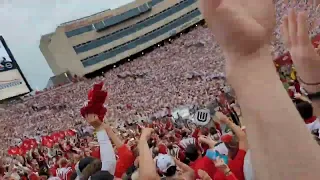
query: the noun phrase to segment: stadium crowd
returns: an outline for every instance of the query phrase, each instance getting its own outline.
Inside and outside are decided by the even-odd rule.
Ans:
[[[246,131],[253,125],[248,123],[248,129],[234,121],[230,121],[228,116],[232,118],[232,108],[225,104],[234,103],[223,101],[226,95],[234,97],[234,92],[226,81],[227,74],[223,71],[230,66],[225,60],[222,50],[227,51],[224,41],[211,35],[218,30],[212,26],[211,22],[207,22],[210,28],[198,26],[187,34],[181,34],[179,38],[169,40],[154,50],[109,71],[102,76],[94,79],[85,79],[78,82],[65,85],[56,90],[50,90],[45,93],[36,95],[20,103],[12,104],[0,109],[1,115],[0,132],[2,167],[0,171],[2,179],[90,179],[140,179],[144,180],[153,179],[187,179],[218,180],[222,179],[235,180],[254,179]],[[180,106],[194,106],[203,107],[215,101],[219,102],[220,109],[223,113],[217,112],[215,122],[204,127],[191,125],[187,123],[177,124],[172,123],[172,110]],[[273,32],[272,50],[273,58],[280,56],[289,48],[290,43],[283,44],[282,37],[290,33],[280,33],[280,24],[286,24],[281,21],[288,11],[288,6],[282,1],[276,1],[276,28]],[[312,108],[309,100],[304,95],[294,94],[301,91],[292,85],[294,102],[308,127],[318,141],[320,124],[319,120],[312,115],[306,114],[303,110]],[[87,92],[92,92],[91,88],[101,81],[108,93],[106,103],[108,113],[86,111],[82,108],[92,106],[98,109],[105,109],[94,100],[95,95]],[[314,27],[310,34],[314,37],[319,31],[316,22],[318,15],[316,8],[301,2],[293,5],[295,9],[305,11],[309,18],[306,26],[310,25]],[[250,149],[257,154],[257,147],[249,136]],[[261,179],[270,179],[268,175],[263,178],[258,166],[255,172]],[[288,24],[294,19],[292,11]],[[244,77],[243,87],[248,80]],[[251,97],[257,101],[259,97]],[[96,92],[104,93],[101,89]],[[240,104],[242,108],[247,105]],[[205,14],[208,10],[203,9]]]

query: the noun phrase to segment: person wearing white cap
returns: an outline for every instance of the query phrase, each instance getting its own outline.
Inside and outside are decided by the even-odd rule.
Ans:
[[[171,156],[167,154],[160,154],[156,162],[156,166],[159,171],[165,176],[166,180],[172,179],[176,179],[193,180],[195,176],[194,172],[192,168],[176,159]]]
[[[155,163],[153,159],[153,158],[148,146],[147,140],[150,139],[151,135],[154,130],[150,128],[144,128],[142,131],[139,142],[138,147],[140,156],[139,157],[140,161],[139,162],[139,177],[142,179],[161,179],[158,175],[157,171],[164,175],[166,180],[171,179],[177,179],[178,176],[179,178],[180,179],[189,180],[193,180],[194,178],[194,172],[191,167],[175,159],[169,155],[165,154],[159,154],[157,159]],[[182,175],[181,173],[177,173],[177,167],[182,170]]]
[[[160,172],[167,177],[171,177],[175,175],[176,173],[177,167],[174,160],[170,155],[164,154],[160,154],[157,159],[156,161],[156,165]]]

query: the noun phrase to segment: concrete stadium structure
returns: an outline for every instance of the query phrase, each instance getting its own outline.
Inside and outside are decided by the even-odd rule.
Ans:
[[[133,2],[113,10],[108,10],[83,18],[62,24],[58,26],[55,32],[42,36],[40,42],[40,49],[53,72],[56,75],[69,71],[70,73],[82,76],[118,62],[157,44],[203,20],[203,18],[197,7],[198,0],[137,0]]]

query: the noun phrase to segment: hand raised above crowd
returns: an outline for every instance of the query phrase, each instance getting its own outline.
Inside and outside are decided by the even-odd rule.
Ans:
[[[88,114],[85,119],[87,120],[87,122],[97,130],[97,129],[104,128],[102,127],[103,123],[103,122],[99,120],[98,115],[92,114]]]
[[[289,50],[291,56],[299,75],[300,80],[310,84],[315,83],[319,83],[320,75],[319,71],[320,63],[320,58],[311,42],[309,37],[308,24],[307,20],[308,18],[305,12],[300,12],[298,13],[294,10],[290,10],[289,15],[284,18],[282,28],[283,39],[285,44]],[[305,84],[305,88],[307,88],[307,90],[315,92],[320,89],[320,85],[318,86],[308,86],[308,84]]]
[[[226,55],[239,59],[239,56],[246,56],[252,54],[262,47],[269,43],[275,23],[275,14],[274,5],[272,0],[221,0],[217,1],[211,0],[200,0],[200,9],[207,22],[209,27],[213,32],[218,42],[222,47]],[[230,59],[226,60],[230,62]]]
[[[149,140],[151,136],[154,131],[154,129],[152,128],[143,128],[142,131],[140,139],[145,140]]]

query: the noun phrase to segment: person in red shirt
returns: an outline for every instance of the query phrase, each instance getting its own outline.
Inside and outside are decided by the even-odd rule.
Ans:
[[[195,172],[196,179],[199,178],[198,170],[202,170],[204,171],[213,179],[217,169],[216,168],[212,160],[205,156],[203,158],[201,155],[202,153],[200,149],[194,144],[189,144],[185,150],[186,158],[187,158],[191,161],[189,165]],[[203,136],[199,136],[198,141],[201,143],[207,144],[210,148],[214,148],[216,142],[215,142],[208,138]]]
[[[59,160],[58,165],[59,163],[59,168],[57,168],[56,173],[57,176],[62,180],[69,180],[73,171],[72,166],[71,168],[67,160],[68,159],[63,158]]]
[[[234,158],[229,156],[229,160],[228,165],[231,171],[236,177],[239,180],[245,180],[243,169],[244,161],[244,157],[245,157],[248,146],[247,138],[245,133],[240,127],[235,124],[227,117],[221,113],[217,113],[216,115],[218,116],[221,124],[226,124],[234,132],[238,139],[238,150]],[[227,179],[226,175],[222,172],[218,170],[214,177],[214,180],[227,180]]]
[[[123,174],[127,171],[127,169],[133,165],[135,158],[134,154],[133,153],[129,148],[129,147],[124,144],[123,145],[118,148],[117,147],[118,157],[119,157],[116,164],[116,170],[114,176],[120,178],[121,178]]]
[[[225,174],[226,180],[238,180],[231,170],[230,169],[227,164],[225,164],[223,160],[218,157],[215,161],[212,162],[214,162],[217,169]],[[212,180],[212,178],[204,171],[200,169],[199,171],[198,169],[198,173],[201,179],[202,180]]]
[[[135,158],[134,154],[133,153],[130,148],[125,144],[123,142],[114,132],[110,126],[106,124],[104,127],[109,137],[117,149],[117,154],[119,158],[118,159],[116,163],[116,168],[114,176],[118,178],[121,178],[123,174],[127,171],[127,169],[133,165]]]

